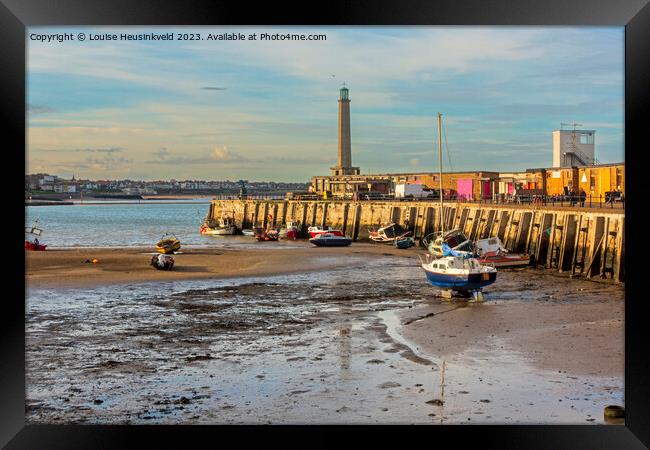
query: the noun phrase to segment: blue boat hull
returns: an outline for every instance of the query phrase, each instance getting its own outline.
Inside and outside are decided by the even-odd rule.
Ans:
[[[466,290],[476,290],[492,284],[496,281],[497,272],[484,273],[464,275],[453,275],[443,274],[425,271],[428,281],[434,286],[461,291]],[[487,279],[483,276],[487,274]]]

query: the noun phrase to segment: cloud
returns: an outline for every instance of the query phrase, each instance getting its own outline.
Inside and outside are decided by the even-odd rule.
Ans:
[[[105,153],[110,154],[118,152],[122,152],[124,149],[120,147],[111,147],[107,148],[90,148],[78,149],[72,150],[76,152],[97,153]]]
[[[212,156],[216,161],[223,162],[233,162],[246,161],[247,159],[239,155],[235,154],[231,152],[225,146],[221,148],[215,148]]]
[[[223,164],[230,164],[243,163],[250,160],[236,153],[230,151],[225,147],[216,147],[210,154],[196,155],[186,155],[172,154],[165,146],[152,153],[156,158],[151,160],[145,161],[146,163],[176,165],[187,164],[193,165],[200,164],[202,165],[218,163]]]
[[[102,157],[87,157],[85,162],[90,168],[105,171],[110,171],[123,169],[127,167],[131,162],[131,160],[125,157],[121,156],[113,156],[111,152]]]

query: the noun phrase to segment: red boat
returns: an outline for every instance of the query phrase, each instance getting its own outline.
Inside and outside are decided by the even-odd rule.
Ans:
[[[324,233],[328,233],[332,234],[336,236],[344,236],[341,230],[335,229],[331,227],[312,226],[308,228],[308,232],[311,238],[313,238],[319,235]]]
[[[497,254],[493,255],[485,255],[481,257],[477,258],[480,264],[493,267],[505,267],[526,266],[530,264],[530,256],[526,255],[512,254]]]
[[[530,264],[531,260],[530,255],[524,254],[517,254],[509,253],[502,244],[498,237],[491,237],[493,238],[482,239],[477,242],[477,252],[479,256],[477,258],[480,264],[495,267],[505,267],[526,266]]]
[[[287,239],[294,240],[298,238],[299,227],[297,223],[290,221],[282,227],[279,232],[279,237],[283,239]]]
[[[43,251],[46,249],[47,245],[41,244],[34,242],[25,241],[24,249],[28,250],[39,251]]]
[[[41,237],[43,230],[36,226],[37,222],[36,220],[31,227],[25,227],[25,242],[24,246],[25,250],[38,251],[43,251],[46,249],[47,245],[39,243],[39,237]]]

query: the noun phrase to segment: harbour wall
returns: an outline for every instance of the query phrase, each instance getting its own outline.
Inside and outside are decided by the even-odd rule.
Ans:
[[[460,228],[472,240],[498,236],[508,250],[519,253],[523,252],[534,256],[535,263],[539,266],[590,278],[603,278],[619,282],[624,282],[624,214],[619,210],[551,207],[547,206],[464,203],[444,203],[442,218],[446,230]],[[395,222],[411,230],[416,241],[440,229],[441,221],[437,202],[400,201],[340,201],[332,200],[310,201],[288,200],[212,200],[208,216],[217,219],[224,215],[233,217],[240,228],[277,226],[289,221],[299,222],[304,233],[309,226],[331,226],[341,229],[345,235],[356,240],[368,240],[369,229]]]

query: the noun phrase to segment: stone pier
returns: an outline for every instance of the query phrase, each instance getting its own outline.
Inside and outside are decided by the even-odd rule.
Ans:
[[[445,203],[442,217],[446,229],[461,228],[471,240],[498,236],[509,250],[534,255],[536,263],[541,266],[578,276],[607,278],[619,282],[624,282],[624,213],[620,210],[517,205],[463,203]],[[417,241],[440,229],[441,219],[437,201],[340,201],[332,200],[310,201],[284,200],[213,200],[208,214],[217,219],[223,214],[234,217],[240,228],[266,227],[269,220],[276,226],[289,221],[299,222],[304,233],[307,227],[314,225],[327,225],[341,229],[343,233],[356,241],[368,239],[369,230],[394,222],[410,229]]]

